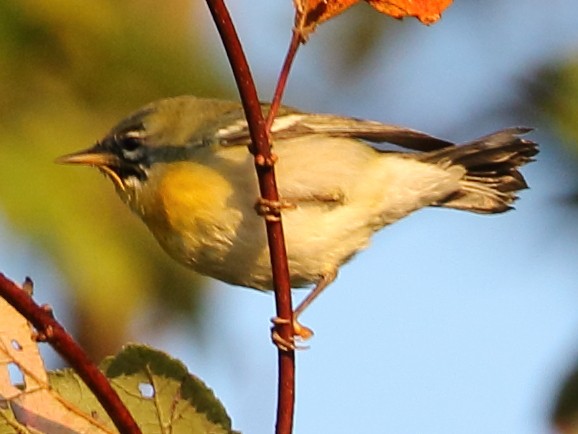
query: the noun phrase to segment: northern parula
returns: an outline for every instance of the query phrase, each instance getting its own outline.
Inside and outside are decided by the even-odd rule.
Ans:
[[[279,193],[286,207],[282,213],[292,287],[317,286],[295,311],[296,318],[319,292],[335,278],[339,267],[367,246],[373,233],[423,207],[434,206],[491,214],[508,210],[516,198],[515,191],[528,187],[518,168],[528,162],[538,152],[536,144],[521,137],[529,128],[511,128],[459,145],[413,130],[381,123],[334,115],[305,113],[282,106],[271,128],[273,151],[279,159],[276,165]],[[91,148],[59,158],[58,162],[95,166],[111,179],[120,197],[145,223],[163,248],[171,257],[198,272],[229,283],[264,290],[272,289],[272,275],[263,221],[254,208],[259,196],[253,158],[245,147],[250,141],[247,124],[241,105],[237,102],[182,96],[155,102],[142,108],[121,122]],[[407,149],[402,152],[378,150],[369,143],[387,142]]]

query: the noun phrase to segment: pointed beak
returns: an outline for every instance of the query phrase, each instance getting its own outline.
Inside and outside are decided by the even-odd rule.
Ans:
[[[99,169],[104,173],[109,176],[116,186],[122,190],[125,190],[125,186],[123,181],[119,175],[115,170],[121,166],[121,162],[118,156],[104,150],[98,145],[91,148],[74,153],[61,156],[54,161],[59,164],[67,164],[91,166]]]
[[[119,158],[115,155],[105,151],[96,147],[91,148],[74,153],[61,156],[54,161],[59,164],[71,164],[91,166],[100,168],[109,167],[118,167],[120,164]]]

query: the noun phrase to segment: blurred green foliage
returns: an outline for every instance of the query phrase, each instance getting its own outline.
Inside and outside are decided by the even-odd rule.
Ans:
[[[569,376],[564,383],[560,391],[552,412],[552,422],[559,432],[565,434],[578,433],[578,367],[573,371]]]
[[[545,65],[530,78],[528,89],[529,98],[533,106],[537,108],[540,116],[546,121],[545,123],[557,133],[568,146],[572,153],[578,158],[578,52],[576,55],[555,63]]]
[[[564,60],[545,65],[530,77],[527,88],[528,92],[528,99],[532,108],[536,110],[538,116],[548,128],[561,138],[561,142],[565,145],[570,155],[574,156],[576,162],[578,162],[578,52],[575,56],[571,56]],[[552,411],[552,422],[558,432],[566,434],[578,433],[578,363],[572,372],[564,382],[560,390]],[[577,183],[571,203],[575,210],[578,203],[578,185]]]
[[[204,4],[187,0],[169,0],[165,2],[96,0],[89,3],[67,0],[44,2],[29,0],[5,0],[0,4],[0,211],[5,214],[14,230],[31,241],[42,255],[47,255],[65,276],[75,309],[76,335],[95,358],[115,352],[127,337],[127,327],[136,312],[148,312],[159,322],[181,312],[192,318],[198,297],[196,275],[167,259],[141,224],[119,201],[109,183],[94,170],[59,166],[52,162],[57,156],[90,146],[121,118],[147,102],[163,97],[187,93],[218,95],[224,90],[215,79],[215,70],[198,34],[201,20],[208,23]],[[43,282],[36,282],[39,291]]]

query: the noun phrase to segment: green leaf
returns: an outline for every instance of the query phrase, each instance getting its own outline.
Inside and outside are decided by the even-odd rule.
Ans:
[[[128,345],[116,356],[105,359],[100,366],[139,425],[143,434],[170,433],[174,434],[185,433],[199,434],[204,433],[232,433],[230,419],[222,405],[209,388],[200,380],[188,372],[184,364],[162,352],[143,345]],[[112,427],[112,423],[94,396],[72,370],[67,369],[51,374],[50,381],[52,388],[65,400],[73,403],[78,410],[90,415],[100,423],[108,427]]]
[[[225,410],[212,391],[198,378],[190,374],[182,363],[157,350],[141,345],[129,345],[115,357],[104,361],[102,367],[125,403],[147,433],[165,432],[166,427],[171,426],[171,433],[202,433],[206,432],[217,433],[231,433],[231,421]],[[149,430],[143,419],[147,418],[159,428]]]

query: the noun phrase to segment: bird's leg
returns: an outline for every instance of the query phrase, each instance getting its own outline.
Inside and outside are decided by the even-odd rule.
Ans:
[[[282,211],[287,210],[296,209],[299,203],[306,203],[319,202],[329,204],[343,204],[345,200],[345,194],[339,189],[316,194],[314,194],[308,197],[287,197],[274,201],[260,197],[255,204],[254,207],[258,215],[259,215],[270,221],[278,221]]]
[[[322,276],[314,288],[302,301],[293,312],[293,337],[288,341],[280,336],[277,330],[277,326],[288,324],[290,320],[276,317],[271,320],[273,324],[271,337],[275,345],[282,350],[306,349],[307,347],[295,345],[295,339],[302,340],[307,340],[314,334],[313,330],[301,324],[297,319],[303,312],[323,291],[326,287],[334,281],[337,275],[337,270],[332,270]]]
[[[255,205],[255,209],[257,214],[265,218],[265,220],[274,221],[278,221],[282,210],[287,209],[295,209],[296,205],[290,201],[284,200],[273,201],[260,197],[257,201]]]
[[[334,281],[337,276],[337,270],[332,270],[325,273],[317,283],[313,290],[307,295],[297,307],[294,311],[294,320],[322,293],[324,289]]]
[[[308,346],[298,345],[294,342],[297,340],[307,340],[313,335],[313,331],[307,327],[303,326],[297,321],[294,318],[292,326],[292,336],[288,339],[282,338],[278,330],[279,326],[289,324],[291,320],[275,317],[270,320],[274,324],[271,328],[271,338],[276,347],[284,351],[287,351],[299,349],[307,349]]]

